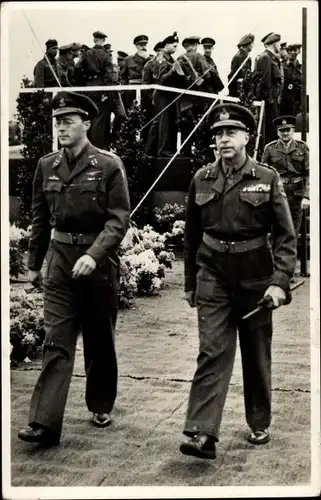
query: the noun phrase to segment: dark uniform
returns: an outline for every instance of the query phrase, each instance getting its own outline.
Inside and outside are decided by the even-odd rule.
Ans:
[[[59,67],[59,76],[62,87],[70,87],[75,85],[75,66],[73,58],[68,58],[67,54],[69,53],[73,54],[74,44],[70,44],[63,46],[59,47],[59,57],[58,61]]]
[[[54,75],[50,66],[52,67],[59,80],[59,67],[57,59],[53,57],[46,53],[50,64],[48,62],[46,58],[44,58],[37,63],[34,69],[34,85],[36,88],[57,87],[58,83]],[[46,42],[46,49],[54,49],[58,50],[58,44],[56,40],[51,39]]]
[[[245,164],[229,173],[224,173],[221,159],[199,170],[193,178],[188,195],[184,248],[185,272],[185,291],[196,291],[200,346],[197,361],[197,369],[192,383],[184,431],[188,437],[202,432],[218,442],[221,419],[235,357],[237,329],[239,334],[242,358],[246,419],[250,428],[254,431],[268,428],[271,420],[271,364],[272,312],[265,310],[243,322],[241,317],[256,307],[269,285],[276,285],[287,291],[295,266],[296,258],[294,230],[285,193],[278,174],[274,169],[247,157]],[[218,105],[213,111],[215,126],[234,126],[240,128],[240,122],[247,124],[244,107],[233,105]],[[268,241],[268,233],[273,232],[273,253]],[[180,450],[186,454],[195,454],[186,451],[183,444]],[[251,128],[256,126],[252,115]]]
[[[163,60],[163,56],[161,50],[164,47],[163,42],[159,42],[155,45],[154,50],[157,54],[150,60],[146,63],[143,69],[142,83],[150,85],[158,83],[159,68]],[[157,149],[159,126],[159,119],[155,118],[151,124],[148,133],[147,141],[145,150],[147,155],[154,156],[157,154]],[[145,91],[145,92],[152,110],[149,114],[154,117],[158,114],[159,110],[158,94],[153,90]]]
[[[230,73],[228,76],[228,81],[232,80],[231,79],[243,62],[247,57],[249,53],[245,48],[253,43],[255,38],[253,34],[249,34],[242,37],[238,44],[238,51],[232,59],[231,64]],[[252,61],[250,56],[242,68],[238,73],[236,78],[230,83],[229,88],[229,95],[235,97],[239,97],[241,92],[242,87],[242,83],[244,79],[252,69]]]
[[[127,56],[123,61],[123,65],[120,71],[120,81],[122,85],[134,85],[141,84],[142,82],[143,69],[146,63],[151,59],[149,56],[146,59],[137,53],[136,54]],[[126,110],[129,110],[132,104],[136,97],[136,91],[125,91],[124,98],[124,102]],[[134,46],[138,43],[148,43],[148,37],[144,35],[139,35],[134,38]],[[144,108],[144,99],[142,94],[142,105]]]
[[[281,177],[287,197],[296,234],[298,236],[300,229],[302,218],[302,212],[301,203],[303,198],[309,198],[309,149],[306,143],[302,141],[292,139],[288,146],[279,139],[272,142],[266,145],[262,157],[262,162],[271,165],[277,170]],[[289,117],[283,116],[274,121],[276,126],[283,124],[285,126],[295,126],[295,117]]]
[[[265,100],[265,143],[269,142],[274,139],[276,132],[273,121],[279,114],[281,98],[282,84],[282,72],[280,60],[276,55],[267,49],[257,57],[254,70],[256,83],[256,100]],[[271,41],[276,41],[280,40],[280,36],[273,33],[261,40],[270,45]]]
[[[96,413],[111,412],[117,394],[117,364],[114,342],[119,274],[116,251],[128,228],[130,205],[126,178],[121,160],[114,154],[95,148],[89,142],[74,162],[69,161],[65,150],[54,152],[40,159],[36,170],[33,187],[33,218],[30,242],[28,266],[30,270],[40,270],[47,253],[47,268],[44,275],[44,316],[46,335],[44,344],[42,369],[32,395],[29,418],[30,427],[35,428],[40,425],[51,431],[59,440],[62,427],[63,415],[73,368],[77,336],[80,326],[83,334],[86,380],[86,401],[89,411]],[[70,112],[81,113],[80,109],[87,110],[90,117],[94,103],[86,104],[86,96],[64,92],[57,95],[53,101],[53,109],[68,108]],[[90,275],[72,279],[72,270],[75,263],[84,254],[90,255],[97,263],[96,268]],[[52,228],[54,237],[50,242]],[[112,263],[109,257],[113,259],[116,265]]]
[[[281,115],[288,115],[297,116],[301,111],[301,97],[302,75],[302,66],[296,59],[293,63],[290,59],[283,64],[284,80],[282,97],[281,108]]]

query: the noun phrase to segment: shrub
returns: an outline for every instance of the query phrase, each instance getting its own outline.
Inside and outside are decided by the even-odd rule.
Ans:
[[[27,357],[31,359],[38,355],[42,345],[45,335],[44,329],[43,308],[43,294],[33,290],[29,293],[24,289],[18,289],[11,289],[10,294],[10,342],[13,347],[10,356],[12,364],[23,361]]]
[[[183,250],[184,242],[184,237],[185,221],[183,220],[177,220],[174,224],[171,232],[165,233],[166,240],[167,246],[171,246],[170,247],[180,251]]]
[[[26,267],[23,260],[24,254],[28,248],[29,234],[30,232],[18,227],[13,223],[10,227],[9,238],[10,242],[9,247],[10,252],[9,257],[9,273],[11,278],[18,278],[20,274],[24,274],[26,271]]]
[[[178,203],[170,204],[166,203],[162,208],[158,207],[154,208],[155,229],[162,233],[167,232],[171,232],[174,222],[185,218],[185,206],[177,204]]]

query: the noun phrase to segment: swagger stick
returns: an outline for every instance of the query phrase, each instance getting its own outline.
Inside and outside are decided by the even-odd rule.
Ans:
[[[209,114],[212,110],[217,102],[221,98],[217,97],[212,103],[211,105],[204,114],[188,136],[180,146],[156,179],[140,201],[133,210],[129,216],[132,217],[148,196],[160,179],[164,174],[179,154],[181,150],[186,144],[201,124]],[[226,85],[223,90],[225,90],[234,79],[243,67],[250,56],[248,55],[231,78]]]

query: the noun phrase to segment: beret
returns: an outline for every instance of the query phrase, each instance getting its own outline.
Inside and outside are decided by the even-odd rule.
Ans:
[[[52,116],[55,117],[73,113],[83,115],[91,120],[97,116],[98,112],[98,108],[94,102],[90,98],[85,95],[80,94],[73,92],[63,91],[57,93],[53,99],[51,105],[53,112]]]
[[[153,49],[156,53],[159,50],[164,48],[164,42],[161,41],[157,43],[156,44]],[[169,43],[168,41],[167,43]]]
[[[248,131],[253,131],[255,128],[256,122],[254,117],[252,113],[246,108],[238,104],[230,103],[226,103],[215,106],[210,114],[209,119],[211,130],[216,130],[223,127],[230,127],[242,129]]]
[[[287,46],[287,50],[296,49],[298,48],[299,50],[302,46],[302,44],[291,44]]]
[[[171,35],[167,37],[163,40],[163,45],[165,46],[167,44],[178,43],[179,41],[179,37],[178,39],[177,33],[175,30],[174,33]]]
[[[273,121],[274,126],[275,125],[277,129],[287,128],[287,127],[291,126],[295,127],[296,121],[296,117],[291,115],[286,115],[275,118]]]
[[[97,31],[93,33],[93,37],[96,38],[100,38],[102,39],[107,38],[107,35],[100,31]]]
[[[206,45],[206,44],[214,46],[216,42],[215,41],[213,38],[209,37],[206,37],[202,39],[201,42],[202,45]]]
[[[58,48],[58,44],[57,40],[53,39],[48,39],[50,40],[47,40],[45,44],[47,48],[51,48],[53,47]]]
[[[270,33],[264,37],[263,37],[261,41],[265,44],[268,45],[272,44],[281,40],[281,36],[278,34],[271,32],[273,33]]]
[[[141,42],[147,43],[149,39],[146,35],[139,35],[135,37],[133,41],[134,45],[136,45],[138,43],[143,43]]]
[[[250,33],[243,36],[240,40],[237,45],[239,47],[246,45],[248,45],[254,42],[255,37],[254,35]]]

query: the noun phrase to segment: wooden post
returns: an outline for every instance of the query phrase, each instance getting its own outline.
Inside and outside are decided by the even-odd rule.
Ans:
[[[307,136],[307,94],[306,89],[307,67],[307,8],[303,6],[302,11],[302,75],[301,98],[301,137],[302,141],[306,142]],[[307,224],[307,210],[304,210],[303,213],[300,231],[300,272],[301,276],[308,276],[307,267],[307,230],[306,232]]]
[[[54,118],[51,117],[52,123],[52,143],[53,151],[57,151],[58,149],[58,140],[57,129],[55,126],[54,122]],[[53,92],[52,95],[52,99],[54,98],[57,93],[58,92]]]

